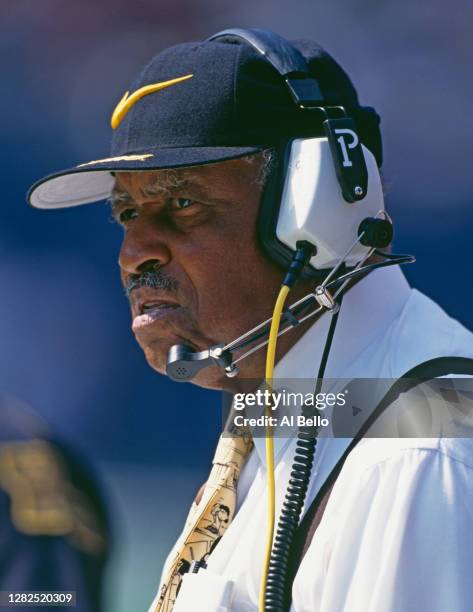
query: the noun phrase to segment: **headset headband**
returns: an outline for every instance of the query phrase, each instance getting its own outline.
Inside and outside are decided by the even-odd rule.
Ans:
[[[233,28],[220,31],[206,40],[213,41],[220,38],[231,41],[243,41],[250,45],[269,62],[285,81],[291,96],[296,105],[303,109],[320,110],[330,122],[324,125],[329,140],[336,150],[336,137],[334,132],[333,117],[341,117],[340,121],[348,122],[352,125],[339,124],[338,129],[354,129],[353,122],[348,118],[346,108],[341,106],[329,106],[325,104],[321,89],[317,80],[311,73],[307,62],[302,53],[283,37],[271,31],[254,28],[247,29],[239,28]],[[367,146],[375,156],[378,166],[382,166],[382,145],[379,127],[380,117],[373,108],[360,106],[350,109],[350,114],[364,133]],[[351,179],[344,177],[343,165],[337,172],[344,195],[349,202],[359,198],[353,195],[353,184],[360,184],[360,173]],[[335,166],[339,166],[338,161],[334,158]]]
[[[308,64],[302,54],[284,38],[272,32],[258,29],[229,29],[218,33],[208,39],[243,40],[259,52],[277,71],[284,79],[295,103],[300,109],[319,110],[325,118],[323,126],[330,145],[337,176],[344,198],[348,202],[355,202],[364,198],[367,192],[368,176],[365,160],[354,122],[348,115],[344,106],[325,105],[318,82],[310,73]],[[346,135],[352,139],[349,145],[351,157],[348,157],[348,149],[344,139]]]
[[[228,40],[243,40],[259,52],[276,70],[284,79],[287,84],[294,102],[299,106],[303,107],[309,105],[322,105],[323,97],[318,82],[310,73],[308,64],[302,54],[282,36],[270,31],[258,29],[247,29],[235,28],[221,31],[207,40],[212,40],[224,38]]]

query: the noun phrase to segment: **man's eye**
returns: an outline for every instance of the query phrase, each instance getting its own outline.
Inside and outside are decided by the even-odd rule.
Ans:
[[[189,198],[174,198],[171,204],[171,209],[176,210],[183,210],[188,208],[193,205],[195,201]]]
[[[137,211],[135,209],[131,208],[127,208],[119,213],[119,219],[120,223],[126,223],[133,219],[135,219],[137,215]]]

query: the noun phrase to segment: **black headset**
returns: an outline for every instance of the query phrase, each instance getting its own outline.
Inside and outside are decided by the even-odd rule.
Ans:
[[[350,148],[350,164],[346,166],[346,154],[338,137],[339,130],[357,133],[357,124],[363,129],[363,139],[368,149],[373,153],[378,167],[382,165],[382,144],[379,126],[379,116],[372,107],[360,107],[350,109],[350,117],[346,106],[325,104],[322,90],[316,78],[311,72],[307,61],[300,51],[282,36],[268,30],[235,28],[221,31],[210,37],[208,41],[223,40],[230,42],[245,42],[265,58],[279,74],[284,81],[295,106],[302,111],[311,112],[314,118],[314,136],[324,134],[328,140],[339,185],[345,201],[352,203],[362,200],[366,195],[368,187],[368,174],[360,139],[355,147]],[[286,269],[290,263],[295,252],[278,238],[276,230],[279,217],[283,189],[289,170],[289,161],[292,141],[285,141],[276,148],[278,166],[267,181],[260,205],[258,221],[258,236],[263,249],[271,259]],[[392,228],[387,228],[387,220],[378,220],[376,232],[385,236],[375,246],[386,247],[392,237]],[[320,270],[308,265],[302,275],[306,278],[320,279],[327,275],[330,269]]]

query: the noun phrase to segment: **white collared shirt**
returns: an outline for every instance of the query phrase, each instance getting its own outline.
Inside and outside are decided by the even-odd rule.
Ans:
[[[466,612],[473,608],[473,581],[470,576],[473,565],[473,439],[415,438],[365,438],[350,454],[333,489],[322,520],[295,578],[291,612],[443,612]],[[416,365],[432,358],[444,356],[473,357],[473,335],[421,293],[410,288],[401,271],[396,267],[372,272],[345,295],[325,374],[327,378],[397,378]],[[264,439],[255,438],[255,447],[242,471],[238,485],[237,514],[209,559],[207,569],[185,577],[174,612],[256,612],[266,530],[266,480]],[[277,364],[275,378],[314,378],[317,373],[331,317],[327,314],[320,318]],[[309,506],[330,472],[350,442],[349,438],[322,437],[318,443],[305,508]],[[278,515],[285,494],[295,447],[294,438],[275,438],[276,511]]]

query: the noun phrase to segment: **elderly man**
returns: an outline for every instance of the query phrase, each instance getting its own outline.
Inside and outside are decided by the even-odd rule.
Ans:
[[[300,40],[290,49],[285,41],[267,32],[235,31],[204,42],[181,44],[155,56],[119,103],[111,116],[114,133],[111,157],[90,162],[38,182],[29,193],[30,204],[40,208],[68,207],[110,198],[113,216],[125,230],[119,261],[122,280],[130,300],[133,331],[151,367],[166,374],[169,348],[183,344],[191,354],[222,346],[270,317],[287,265],[283,251],[265,238],[273,231],[271,217],[263,213],[263,200],[277,211],[282,198],[280,186],[294,167],[284,159],[284,145],[296,138],[327,139],[327,109],[340,109],[354,121],[337,130],[331,146],[337,172],[326,170],[316,180],[339,180],[338,197],[356,203],[366,189],[356,182],[351,198],[349,191],[359,139],[365,148],[364,159],[382,165],[379,118],[372,109],[360,106],[354,86],[339,65],[315,43]],[[292,437],[275,438],[273,454],[265,452],[265,439],[245,435],[220,439],[209,480],[196,498],[183,531],[166,562],[157,595],[149,610],[162,612],[282,610],[328,612],[357,611],[470,610],[473,599],[472,582],[467,575],[473,556],[467,537],[473,526],[473,445],[469,438],[365,438],[354,447],[350,437],[319,437],[313,462],[307,457],[308,479],[296,518],[306,517],[304,554],[277,575],[277,549],[285,535],[281,508],[298,445]],[[275,379],[314,379],[319,372],[331,379],[397,379],[412,370],[429,377],[473,372],[465,358],[473,358],[473,336],[425,296],[410,288],[398,267],[375,269],[380,253],[365,261],[364,276],[353,276],[340,309],[326,292],[327,312],[296,324],[294,311],[283,313],[283,321],[293,327],[277,343]],[[238,373],[215,353],[209,367],[195,370],[194,384],[237,393],[268,373],[264,352],[256,350],[238,364]],[[264,567],[267,515],[266,484],[275,476],[278,531],[268,581]],[[304,274],[291,292],[294,301],[305,297],[336,265],[332,262],[322,273]],[[344,228],[332,227],[334,244]],[[413,370],[426,362],[434,369]],[[316,250],[305,254],[305,264]]]

